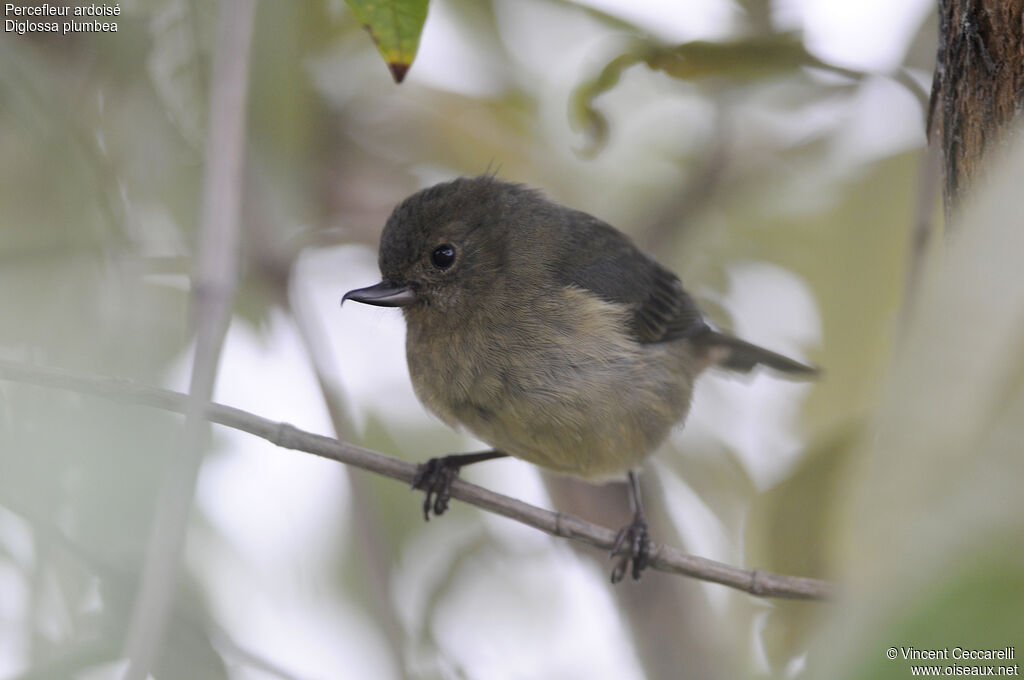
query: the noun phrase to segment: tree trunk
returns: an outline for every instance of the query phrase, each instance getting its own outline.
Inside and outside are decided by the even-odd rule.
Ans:
[[[929,132],[931,141],[940,141],[944,160],[944,207],[948,220],[977,179],[987,156],[1000,145],[1004,129],[1024,111],[1024,0],[939,0],[939,43],[930,110]]]

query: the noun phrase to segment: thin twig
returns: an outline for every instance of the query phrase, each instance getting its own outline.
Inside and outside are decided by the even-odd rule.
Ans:
[[[239,216],[241,201],[249,56],[255,0],[222,0],[210,92],[210,113],[203,183],[203,197],[199,223],[198,266],[193,292],[196,331],[196,344],[181,443],[181,454],[172,464],[162,489],[125,645],[128,663],[123,680],[142,680],[148,676],[159,653],[173,601],[189,515],[193,502],[195,486],[209,434],[204,411],[211,398],[236,284],[239,261]]]
[[[255,435],[282,447],[302,451],[347,464],[411,484],[418,465],[324,436],[304,431],[286,423],[274,422],[233,407],[210,403],[204,413],[210,421]],[[826,599],[835,594],[835,587],[830,583],[819,579],[782,575],[760,570],[748,570],[684,553],[663,544],[652,549],[650,566],[654,569],[721,584],[758,596],[797,599]],[[177,392],[141,385],[129,380],[90,375],[0,360],[0,379],[8,380],[96,395],[117,402],[155,407],[180,413],[187,412],[188,396]],[[570,515],[545,510],[457,479],[452,486],[453,497],[486,510],[520,522],[556,536],[571,538],[605,550],[612,548],[617,531]]]

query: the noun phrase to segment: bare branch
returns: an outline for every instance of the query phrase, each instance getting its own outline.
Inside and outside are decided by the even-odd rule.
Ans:
[[[196,329],[196,342],[180,455],[175,459],[163,485],[125,644],[128,665],[123,676],[125,680],[141,680],[147,677],[159,652],[171,610],[194,490],[209,434],[203,411],[212,398],[215,377],[235,291],[239,261],[239,220],[244,152],[249,53],[255,0],[222,0],[210,91],[210,114],[206,148],[202,206],[199,220],[198,269],[192,286]]]
[[[411,484],[418,465],[324,436],[304,431],[286,423],[274,422],[233,407],[217,404],[208,404],[205,415],[210,421],[255,435],[282,447],[302,451],[350,465]],[[761,597],[818,600],[833,596],[836,588],[830,583],[819,579],[782,575],[760,570],[746,570],[708,559],[686,554],[665,545],[657,545],[651,551],[651,568],[724,585]],[[181,393],[147,386],[126,380],[85,374],[0,360],[0,379],[91,394],[122,403],[151,406],[180,413],[186,413],[188,397]],[[611,550],[617,531],[567,514],[549,511],[457,479],[452,485],[453,497],[478,507],[533,527],[552,535],[574,539],[605,550]]]

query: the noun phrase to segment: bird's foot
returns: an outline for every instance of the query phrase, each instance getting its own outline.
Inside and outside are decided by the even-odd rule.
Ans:
[[[426,463],[419,465],[411,487],[425,491],[425,498],[422,506],[425,520],[429,521],[431,511],[438,516],[444,513],[448,508],[451,497],[451,486],[463,466],[505,457],[509,455],[500,451],[491,450],[474,453],[448,455],[429,459]]]
[[[648,531],[648,527],[645,517],[641,514],[636,514],[630,523],[623,527],[617,535],[612,551],[611,556],[619,558],[611,574],[611,582],[615,584],[621,581],[632,566],[632,578],[637,581],[649,563],[650,551],[652,543]]]
[[[463,463],[458,460],[460,456],[452,455],[432,458],[419,466],[411,488],[423,490],[425,495],[423,506],[424,519],[429,522],[431,510],[435,516],[440,516],[448,509],[451,496],[451,484],[457,477]]]

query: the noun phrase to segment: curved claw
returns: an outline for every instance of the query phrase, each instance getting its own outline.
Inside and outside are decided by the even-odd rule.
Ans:
[[[451,456],[432,458],[418,467],[417,472],[412,484],[412,488],[425,491],[425,498],[422,506],[425,520],[429,522],[431,511],[437,516],[441,515],[448,509],[451,496],[451,484],[457,478],[461,465],[451,460]]]
[[[643,516],[635,516],[630,524],[623,527],[618,533],[611,553],[613,557],[618,555],[619,559],[611,574],[611,580],[613,584],[620,582],[632,565],[631,573],[634,580],[638,580],[644,570],[649,564],[651,542],[646,521]]]
[[[451,497],[451,485],[457,478],[463,466],[508,456],[503,452],[493,450],[464,454],[454,454],[432,458],[418,467],[411,487],[425,491],[425,498],[422,506],[425,520],[429,521],[431,512],[435,515],[442,515],[448,508]]]

